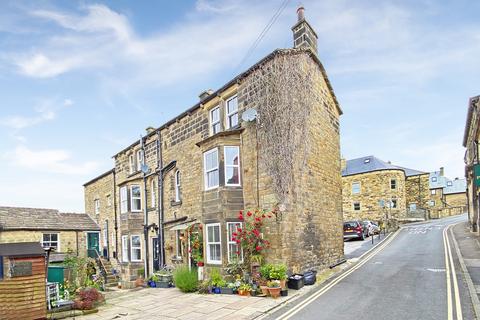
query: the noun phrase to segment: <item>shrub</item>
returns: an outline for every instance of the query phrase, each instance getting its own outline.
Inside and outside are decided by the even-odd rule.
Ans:
[[[286,265],[282,264],[276,264],[278,265],[273,265],[269,273],[269,279],[276,280],[283,280],[287,278],[287,273],[286,275],[287,269]]]
[[[270,280],[270,273],[273,268],[273,265],[271,264],[265,264],[261,266],[260,270],[260,274],[262,278],[266,280]]]
[[[103,296],[97,289],[93,288],[88,288],[81,290],[78,295],[78,299],[75,300],[74,304],[74,308],[77,309],[84,310],[88,310],[92,309],[98,305],[100,303],[104,301],[104,297]]]
[[[175,270],[173,275],[174,279],[175,286],[183,292],[195,292],[198,287],[198,277],[196,269],[189,270],[188,266],[180,266]]]

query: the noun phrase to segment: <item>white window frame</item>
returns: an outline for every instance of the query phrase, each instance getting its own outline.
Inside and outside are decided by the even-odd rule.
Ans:
[[[431,182],[437,182],[437,177],[432,177],[431,180]]]
[[[236,241],[232,241],[231,238],[229,230],[230,225],[236,225],[237,227],[233,232],[239,228],[243,228],[243,223],[238,221],[234,222],[227,222],[226,227],[227,233],[227,255],[228,261],[229,263],[234,262],[231,260],[231,256],[230,245],[237,245],[240,251],[240,254],[238,262],[243,263],[243,249],[241,246],[241,244],[237,244]]]
[[[127,186],[124,186],[120,188],[120,213],[127,213],[128,211],[128,190]]]
[[[183,255],[183,250],[180,237],[181,237],[181,234],[182,230],[176,230],[175,239],[176,239],[175,244],[175,249],[176,257],[177,259],[181,259]]]
[[[221,116],[220,110],[220,106],[216,106],[209,111],[210,125],[210,130],[212,135],[217,134],[215,133],[221,132],[221,123],[220,114]],[[214,122],[213,115],[213,114],[216,110],[218,113],[218,120],[215,120]],[[218,126],[218,131],[214,131],[216,130],[214,129],[217,124]]]
[[[55,241],[57,244],[56,249],[55,247],[56,252],[60,252],[60,233],[54,232],[44,232],[46,233],[42,233],[42,237],[40,242],[42,246],[42,247],[46,247],[45,244],[45,243],[49,243],[50,245],[47,247],[52,247],[51,244],[52,243],[51,239],[51,235],[56,235],[57,237],[57,241]],[[44,235],[50,235],[50,240],[48,241],[44,241]]]
[[[204,153],[204,170],[205,190],[211,190],[219,187],[220,182],[219,169],[219,153],[218,148],[214,148],[209,150]],[[207,155],[216,152],[217,156],[217,160],[216,167],[212,168],[207,171],[207,167],[206,166],[207,162],[206,159]],[[217,171],[218,178],[218,182],[217,184],[212,186],[208,186],[208,173],[212,172]]]
[[[351,188],[352,194],[360,194],[361,192],[361,183],[359,182],[352,182]],[[358,185],[358,192],[355,192],[354,189],[354,185]]]
[[[141,167],[144,162],[144,153],[142,149],[140,149],[136,151],[136,171],[141,171]]]
[[[112,199],[111,201],[111,196],[112,195],[108,194],[106,195],[107,205],[108,206],[110,207],[112,203],[111,204]]]
[[[359,202],[353,202],[353,210],[356,211],[361,211],[361,203]],[[358,204],[358,209],[355,209],[355,205]]]
[[[398,199],[391,199],[391,208],[393,209],[397,209],[398,207]]]
[[[134,155],[132,154],[130,155],[129,156],[129,174],[133,174],[135,171],[135,162]]]
[[[150,194],[151,198],[151,207],[154,208],[156,207],[156,202],[155,185],[155,179],[152,179],[151,182],[150,186],[151,188]]]
[[[222,263],[222,254],[221,233],[221,227],[220,223],[211,223],[205,225],[206,238],[206,260],[208,264],[212,264],[221,265]],[[210,245],[220,245],[220,260],[211,260],[210,257]],[[209,240],[208,233],[210,228],[215,228],[213,227],[218,227],[219,233],[219,237],[218,241],[214,242],[209,242]]]
[[[397,190],[397,180],[395,179],[390,179],[390,189],[393,190]],[[392,187],[393,186],[395,187]]]
[[[225,186],[241,186],[240,161],[240,150],[238,146],[224,146],[224,172],[225,182]],[[237,150],[238,158],[238,165],[231,164],[227,164],[226,161],[226,152],[227,148],[233,148]],[[238,180],[239,180],[238,184],[231,184],[227,183],[227,168],[237,168],[238,172]]]
[[[100,199],[95,199],[94,202],[94,210],[96,215],[98,215],[100,212]]]
[[[449,187],[453,186],[453,182],[451,181],[447,181],[447,185],[446,183],[447,187]]]
[[[431,195],[436,195],[436,190],[434,189],[431,190]]]
[[[176,202],[180,202],[181,200],[181,195],[180,191],[181,181],[180,170],[176,170],[175,173],[174,177],[175,183],[175,200]]]
[[[121,237],[122,239],[122,262],[129,262],[129,254],[128,256],[129,250],[128,246],[129,242],[129,236],[127,235],[125,235]]]
[[[140,185],[131,185],[129,189],[130,189],[130,200],[131,212],[141,212],[142,210],[142,190]],[[138,197],[134,197],[133,192],[133,188],[134,188],[137,186],[140,191],[140,196]],[[134,205],[134,200],[141,200],[139,201],[140,205],[139,208],[135,208]]]
[[[233,96],[227,100],[225,105],[226,123],[226,129],[229,129],[238,125],[239,121],[238,110],[238,99],[236,94],[235,96]],[[234,100],[235,98],[237,101],[237,106],[235,110],[229,113],[228,110],[228,106],[230,101]],[[237,114],[237,122],[235,125],[231,125],[230,121],[232,116],[234,115]]]
[[[130,238],[130,253],[131,261],[134,262],[138,262],[142,261],[142,240],[140,235],[131,235]],[[133,245],[133,239],[134,237],[138,237],[140,240],[140,245],[135,247]],[[135,250],[139,250],[140,254],[140,259],[134,259],[134,256],[133,251]]]

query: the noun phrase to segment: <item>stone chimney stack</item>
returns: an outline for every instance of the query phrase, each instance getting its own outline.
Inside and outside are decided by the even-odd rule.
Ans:
[[[440,176],[444,176],[444,167],[440,167]]]
[[[207,89],[209,90],[203,91],[203,92],[199,94],[200,101],[204,100],[206,98],[212,94],[213,92],[213,90],[211,89]]]
[[[154,130],[155,132],[155,128],[151,126],[150,126],[145,129],[147,134],[147,135],[153,132]]]
[[[346,169],[346,159],[342,157],[341,160],[341,170],[344,171],[342,170]]]
[[[303,6],[299,6],[297,10],[297,23],[292,27],[294,42],[294,48],[310,48],[317,55],[317,43],[318,37],[316,33],[309,23],[305,20],[305,10]]]

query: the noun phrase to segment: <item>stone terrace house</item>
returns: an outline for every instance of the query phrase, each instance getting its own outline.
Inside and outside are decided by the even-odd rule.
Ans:
[[[156,129],[148,128],[146,136],[114,155],[115,165],[112,170],[85,184],[85,204],[87,213],[98,222],[102,230],[101,245],[121,271],[124,280],[132,280],[142,268],[153,270],[164,264],[185,263],[189,260],[184,228],[193,223],[202,224],[204,234],[204,259],[206,268],[226,266],[238,249],[232,238],[232,232],[243,223],[237,219],[239,210],[250,208],[280,208],[274,220],[269,222],[265,235],[273,244],[267,252],[267,261],[286,262],[291,270],[297,272],[313,267],[323,268],[339,261],[343,256],[339,129],[340,108],[316,51],[316,34],[303,16],[303,7],[298,12],[298,22],[292,29],[294,33],[294,48],[276,50],[214,92],[210,90],[201,94],[199,103]],[[275,176],[276,171],[289,173]]]
[[[71,213],[63,213],[53,209],[24,208],[16,207],[0,207],[0,243],[33,242],[40,242],[42,246],[54,248],[52,256],[52,260],[61,260],[65,253],[70,252],[74,253],[80,256],[87,256],[88,240],[91,248],[95,248],[95,238],[97,241],[100,228],[87,214]]]
[[[394,219],[398,221],[410,218],[437,218],[464,212],[465,187],[462,194],[462,179],[457,179],[453,181],[443,176],[443,168],[439,171],[430,173],[398,166],[372,156],[367,156],[342,162],[343,204],[344,219],[369,219],[375,221],[382,221],[386,219]]]
[[[480,95],[469,99],[468,109],[463,141],[463,145],[466,149],[464,160],[465,164],[465,175],[467,182],[468,213],[471,230],[478,233],[480,202],[479,190],[480,182],[480,151],[479,147],[480,135]]]

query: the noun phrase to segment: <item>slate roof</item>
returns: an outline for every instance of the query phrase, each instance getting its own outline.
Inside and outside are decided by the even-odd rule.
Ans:
[[[456,179],[451,181],[451,186],[446,186],[443,191],[444,194],[449,194],[462,193],[466,192],[467,186],[466,179],[464,178],[462,179]]]
[[[412,176],[427,173],[417,170],[394,165],[390,163],[384,161],[372,155],[367,156],[346,161],[346,167],[342,171],[342,176],[346,176],[377,171],[386,170],[400,170],[404,171],[406,176]]]
[[[14,207],[0,207],[0,230],[51,230],[60,231],[64,230],[81,231],[95,231],[100,230],[99,226],[85,213],[63,213],[53,209],[28,208]]]

